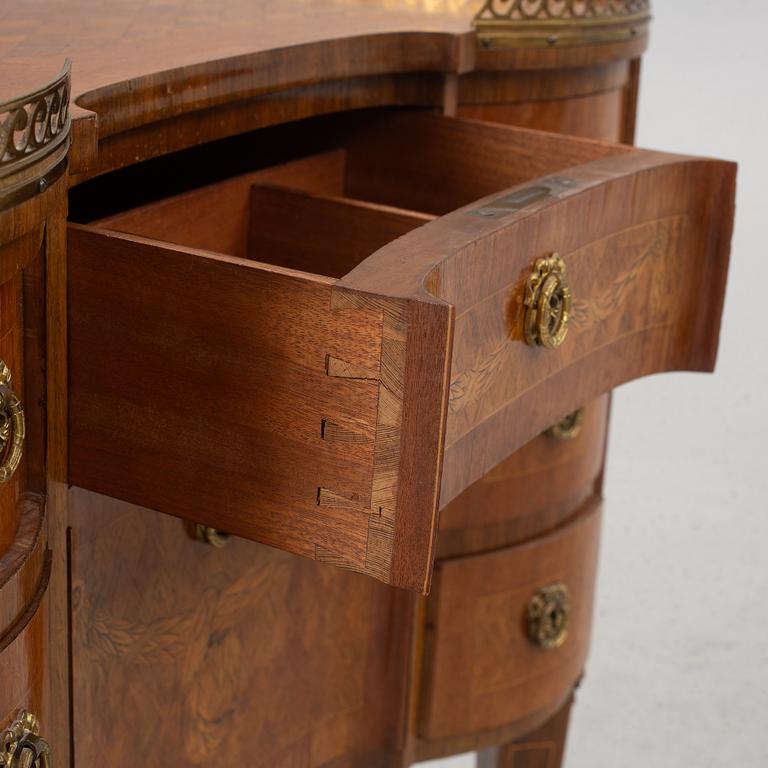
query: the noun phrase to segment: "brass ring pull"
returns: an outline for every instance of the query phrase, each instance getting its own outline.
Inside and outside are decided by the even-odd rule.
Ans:
[[[195,538],[216,548],[220,548],[226,545],[229,540],[229,534],[218,529],[200,524],[195,524]]]
[[[585,412],[585,408],[580,408],[567,415],[547,429],[544,433],[549,436],[562,441],[576,438],[581,431],[583,424]]]
[[[567,635],[570,610],[570,595],[567,586],[562,583],[556,583],[538,589],[531,599],[528,606],[528,628],[530,640],[536,645],[546,650],[561,646],[565,640]]]
[[[50,749],[48,743],[39,736],[39,722],[36,716],[21,709],[10,727],[3,732],[0,738],[0,768],[51,768]]]
[[[22,404],[17,396],[11,388],[12,373],[4,361],[0,360],[0,454],[3,458],[0,467],[0,483],[5,483],[9,481],[18,467],[22,457],[25,437],[25,422]]]
[[[565,264],[559,254],[553,252],[552,256],[538,259],[526,283],[524,302],[525,309],[524,330],[525,341],[532,346],[542,346],[549,349],[555,349],[562,344],[567,334],[572,302],[571,291],[567,281]]]

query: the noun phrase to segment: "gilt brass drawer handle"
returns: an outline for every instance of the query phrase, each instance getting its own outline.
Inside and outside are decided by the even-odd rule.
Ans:
[[[46,741],[39,736],[39,723],[36,716],[21,709],[11,726],[2,733],[0,748],[0,768],[51,768],[50,749]]]
[[[561,583],[555,583],[538,589],[531,599],[528,606],[528,623],[529,637],[534,644],[544,649],[551,649],[561,646],[566,639],[570,612],[570,599],[568,587]]]
[[[569,440],[577,437],[581,431],[583,424],[585,411],[583,407],[570,413],[547,429],[545,434],[558,440]]]
[[[549,257],[543,257],[537,260],[532,271],[527,280],[524,299],[525,312],[524,327],[525,341],[532,346],[542,346],[549,349],[555,349],[563,343],[567,333],[572,301],[571,291],[567,281],[565,264],[559,254],[554,253]]]
[[[200,524],[195,524],[195,538],[216,548],[220,548],[229,542],[229,534],[218,529]]]
[[[10,370],[4,361],[0,360],[0,454],[3,458],[0,467],[0,483],[9,482],[21,461],[25,436],[25,425],[23,408],[19,399],[11,388],[12,375]]]

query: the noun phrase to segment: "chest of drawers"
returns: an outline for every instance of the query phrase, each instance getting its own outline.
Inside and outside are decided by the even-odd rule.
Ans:
[[[497,765],[546,734],[556,756],[589,645],[610,389],[637,377],[670,370],[710,370],[714,367],[732,224],[735,169],[731,163],[632,148],[640,56],[647,36],[647,3],[572,5],[560,16],[522,3],[473,9],[448,5],[432,18],[415,8],[309,2],[295,8],[231,1],[209,8],[67,10],[94,22],[65,42],[55,32],[57,9],[46,21],[19,10],[9,64],[15,90],[4,104],[6,149],[0,164],[0,354],[13,378],[5,383],[8,481],[0,487],[0,674],[0,710],[10,725],[19,710],[7,752],[34,751],[39,765],[160,765],[169,753],[178,767],[206,764],[301,767],[393,766],[470,749],[511,743]],[[54,56],[73,59],[60,76],[35,92]],[[35,38],[46,54],[31,62]]]

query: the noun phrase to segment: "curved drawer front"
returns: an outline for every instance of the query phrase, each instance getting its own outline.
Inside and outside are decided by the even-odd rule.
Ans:
[[[25,494],[20,505],[20,521],[14,542],[0,559],[0,681],[0,731],[9,725],[20,709],[42,714],[47,703],[44,690],[46,631],[44,601],[49,581],[51,565],[51,553],[46,549],[43,530],[44,516],[44,498],[34,494]]]
[[[312,145],[329,151],[139,208],[70,231],[70,480],[75,484],[424,592],[429,589],[439,509],[557,419],[629,378],[671,368],[710,368],[715,352],[732,214],[734,166],[422,113],[378,113],[337,117],[311,127]],[[567,337],[556,350],[526,343],[526,287],[532,268],[556,251],[562,255],[573,297]],[[301,152],[301,124],[285,140]]]
[[[429,603],[425,671],[420,734],[425,740],[456,737],[503,726],[545,710],[554,710],[581,676],[589,644],[600,521],[599,504],[593,503],[590,509],[567,526],[534,541],[489,554],[441,561],[435,568],[435,592]],[[532,624],[531,613],[537,600],[549,616],[560,610],[568,616],[564,626]]]
[[[558,526],[575,513],[590,496],[600,492],[607,433],[610,395],[603,395],[583,408],[569,414],[500,463],[441,510],[437,554],[439,559],[498,549],[531,539]]]
[[[0,650],[0,673],[4,684],[0,692],[0,732],[10,726],[21,710],[39,714],[46,711],[45,678],[46,661],[45,646],[45,609],[38,603],[20,632]]]

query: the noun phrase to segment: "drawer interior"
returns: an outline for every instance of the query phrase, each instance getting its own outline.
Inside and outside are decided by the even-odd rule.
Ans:
[[[342,148],[312,155],[194,190],[109,217],[94,223],[99,227],[186,246],[332,277],[342,277],[381,246],[433,219],[432,215],[367,201],[346,194],[345,175],[348,155]]]
[[[197,249],[201,249],[334,278],[343,277],[380,247],[448,212],[494,192],[570,166],[622,151],[620,147],[593,142],[566,142],[544,133],[484,125],[481,133],[473,121],[447,120],[429,113],[386,110],[342,116],[306,128],[312,132],[312,146],[323,148],[294,159],[210,184],[89,222],[93,226]],[[300,152],[307,139],[299,134],[293,138]]]

